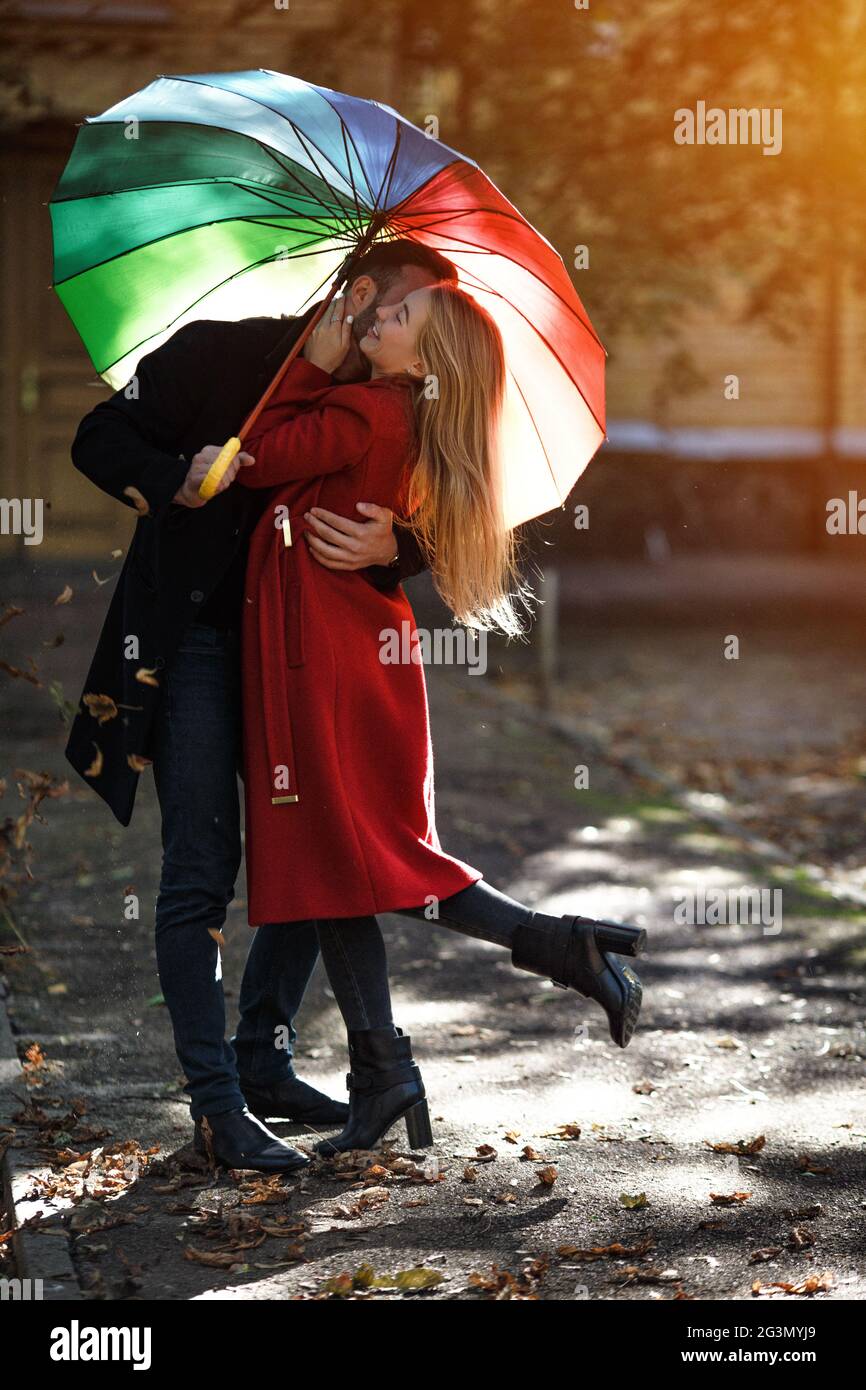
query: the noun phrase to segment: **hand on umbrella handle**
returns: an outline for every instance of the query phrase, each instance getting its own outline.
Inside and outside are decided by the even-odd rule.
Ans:
[[[219,485],[228,467],[241,448],[241,440],[237,437],[231,437],[224,445],[209,469],[198,490],[198,495],[205,500],[210,500],[216,493]]]

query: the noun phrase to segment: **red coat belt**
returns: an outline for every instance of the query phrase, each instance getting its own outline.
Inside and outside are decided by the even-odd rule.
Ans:
[[[256,617],[246,608],[245,621],[254,621],[257,639],[253,650],[257,652],[261,682],[264,732],[272,781],[271,805],[297,804],[299,795],[289,701],[288,670],[304,664],[304,630],[301,567],[298,562],[297,549],[298,540],[308,526],[302,513],[292,514],[283,522],[280,511],[275,509],[274,533],[263,569],[258,594],[247,597],[259,608]],[[287,544],[286,526],[291,544]]]

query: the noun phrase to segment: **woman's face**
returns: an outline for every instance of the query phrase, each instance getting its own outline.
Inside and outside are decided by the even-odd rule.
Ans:
[[[399,302],[378,308],[371,328],[359,343],[360,350],[371,363],[373,376],[388,374],[409,374],[420,379],[425,373],[423,364],[417,353],[417,338],[429,310],[430,287],[426,287],[410,292]]]

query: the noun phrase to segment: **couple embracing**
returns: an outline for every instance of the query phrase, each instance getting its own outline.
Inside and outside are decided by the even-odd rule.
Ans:
[[[646,934],[636,927],[538,912],[504,894],[441,846],[435,825],[432,753],[423,664],[382,660],[381,634],[415,622],[400,581],[429,567],[438,593],[461,624],[519,634],[525,593],[516,570],[513,537],[504,522],[498,440],[507,369],[499,330],[490,315],[458,286],[454,266],[435,252],[408,240],[376,244],[356,265],[344,297],[334,300],[287,371],[210,502],[197,491],[224,438],[233,433],[310,317],[191,323],[139,363],[135,392],[119,391],[82,420],[72,451],[75,466],[112,495],[139,508],[139,519],[84,690],[115,700],[120,717],[98,727],[86,701],[73,725],[66,756],[128,825],[141,758],[152,761],[162,820],[163,865],[156,908],[157,967],[191,1101],[196,1145],[229,1166],[275,1171],[304,1167],[311,1160],[269,1131],[264,1120],[282,1118],[337,1132],[314,1144],[319,1155],[371,1148],[401,1119],[413,1148],[433,1144],[423,1081],[408,1036],[393,1022],[385,945],[376,914],[393,911],[418,920],[420,932],[445,928],[496,943],[510,952],[512,964],[593,999],[605,1010],[613,1042],[627,1046],[640,1012],[641,983],[620,957],[639,954]],[[293,1069],[294,1019],[319,953],[348,1032],[348,1106],[304,1083]],[[242,981],[237,1031],[227,1042],[218,942],[241,862],[238,771],[243,778],[249,922],[255,929]]]

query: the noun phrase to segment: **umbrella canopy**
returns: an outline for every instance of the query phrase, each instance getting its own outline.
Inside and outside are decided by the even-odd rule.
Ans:
[[[405,237],[435,249],[456,264],[460,285],[492,314],[504,337],[508,374],[504,423],[506,517],[512,526],[560,506],[604,438],[604,351],[559,256],[475,164],[405,120],[390,107],[316,86],[276,72],[256,71],[163,77],[83,125],[50,203],[54,240],[54,286],[101,376],[116,389],[130,380],[139,359],[190,320],[304,312],[338,272],[347,254],[372,240]]]

